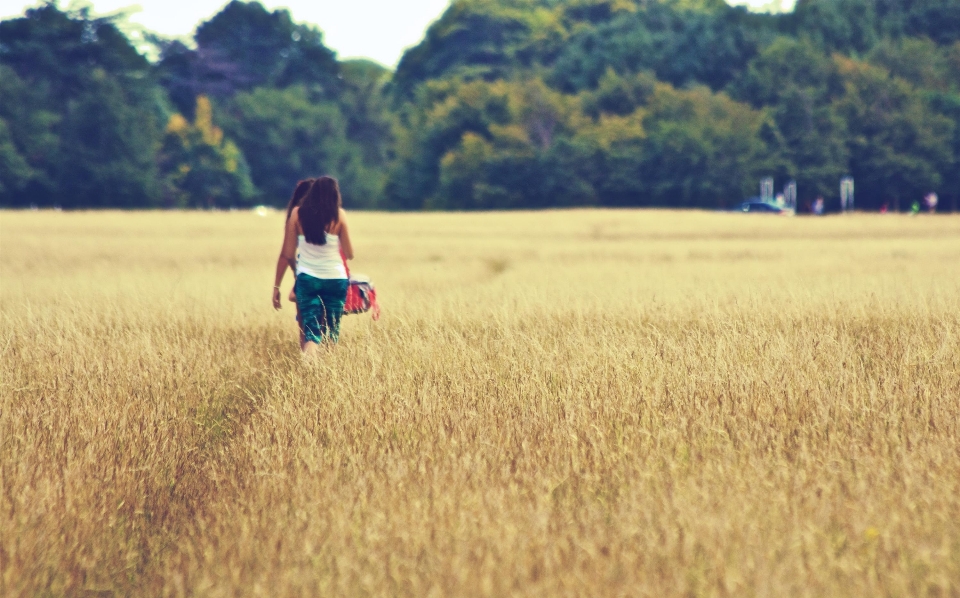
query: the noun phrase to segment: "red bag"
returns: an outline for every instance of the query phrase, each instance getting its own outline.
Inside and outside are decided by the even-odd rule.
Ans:
[[[369,278],[363,275],[352,275],[346,260],[341,249],[341,255],[349,280],[348,288],[344,308],[344,314],[357,314],[371,311],[372,319],[376,321],[380,316],[380,309],[377,301],[376,290]]]

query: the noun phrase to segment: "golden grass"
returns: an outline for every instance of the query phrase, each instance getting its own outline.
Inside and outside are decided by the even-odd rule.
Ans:
[[[1,213],[0,228],[0,595],[39,596],[960,596],[960,217],[879,217],[781,218],[725,214],[586,210],[506,214],[352,214],[358,269],[375,278],[385,316],[348,316],[340,345],[309,366],[299,360],[290,305],[277,315],[269,306],[272,269],[280,243],[281,217],[236,213]]]

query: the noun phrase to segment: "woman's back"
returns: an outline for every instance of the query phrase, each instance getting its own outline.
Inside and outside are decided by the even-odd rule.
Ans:
[[[339,236],[327,232],[326,237],[326,243],[322,245],[309,243],[302,234],[298,236],[297,274],[305,274],[320,279],[344,279],[348,278],[341,254]]]

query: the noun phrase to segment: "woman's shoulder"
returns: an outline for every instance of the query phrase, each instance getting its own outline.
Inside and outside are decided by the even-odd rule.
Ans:
[[[298,235],[302,233],[300,232],[299,211],[299,206],[292,208],[287,223],[288,230],[291,229],[297,233]]]
[[[343,208],[339,208],[337,221],[333,223],[332,232],[335,234],[340,235],[346,225],[346,212]]]

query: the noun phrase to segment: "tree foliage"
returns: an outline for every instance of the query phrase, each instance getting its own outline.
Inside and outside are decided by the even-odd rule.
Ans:
[[[211,19],[200,24],[194,37],[197,49],[190,49],[180,42],[173,42],[165,45],[157,68],[160,78],[178,109],[184,114],[191,114],[196,96],[201,95],[223,98],[259,87],[283,88],[295,84],[311,85],[332,98],[341,89],[339,65],[333,52],[324,45],[320,31],[313,27],[295,24],[286,10],[267,11],[259,2],[247,3],[233,0]]]
[[[838,109],[847,121],[851,171],[857,175],[862,193],[874,207],[888,201],[896,205],[902,200],[920,197],[926,192],[942,184],[942,173],[954,163],[951,148],[954,123],[947,117],[932,110],[928,100],[904,79],[892,77],[886,69],[838,56],[837,63],[845,81],[845,93],[838,103]]]
[[[396,163],[386,186],[384,205],[396,208],[477,208],[580,204],[718,207],[731,204],[752,193],[760,176],[772,175],[781,184],[795,179],[802,205],[820,195],[836,199],[840,178],[852,174],[858,181],[858,206],[874,208],[936,189],[943,195],[957,195],[959,85],[956,2],[901,3],[890,0],[800,0],[794,12],[780,15],[756,14],[713,0],[573,0],[461,0],[453,5],[401,61],[392,84],[401,119]],[[555,116],[549,145],[537,144],[528,128],[520,89],[538,89]]]
[[[160,165],[164,186],[164,204],[168,207],[193,208],[220,208],[249,205],[254,192],[246,162],[238,147],[230,140],[225,138],[223,130],[213,124],[213,110],[208,98],[200,96],[197,101],[194,123],[190,123],[179,113],[171,117],[159,156]]]
[[[162,95],[153,83],[149,64],[109,20],[91,18],[85,11],[70,15],[49,4],[27,11],[25,17],[0,22],[0,120],[0,145],[4,166],[0,180],[0,204],[20,206],[29,204],[71,207],[138,206],[154,204],[158,196],[155,155],[161,132],[159,122],[164,116]]]
[[[339,61],[317,27],[295,23],[287,10],[268,10],[258,3],[234,0],[196,29],[192,44],[159,39],[159,60],[152,64],[124,37],[116,22],[48,3],[0,24],[0,205],[229,207],[260,203],[283,204],[297,179],[324,174],[339,176],[348,206],[390,209],[502,209],[581,205],[723,207],[752,195],[761,176],[774,176],[778,186],[795,179],[801,206],[820,195],[836,202],[840,177],[855,176],[859,208],[906,205],[930,191],[939,191],[946,207],[960,201],[960,4],[952,0],[800,0],[789,14],[756,14],[719,0],[454,0],[417,46],[406,51],[394,73],[367,60]]]
[[[385,91],[390,72],[369,61],[338,62],[317,28],[294,23],[286,10],[268,11],[259,3],[235,1],[197,28],[194,48],[177,41],[160,41],[160,61],[151,65],[121,33],[113,19],[91,17],[87,10],[64,11],[53,2],[27,11],[23,17],[0,22],[0,206],[135,207],[164,206],[221,207],[284,202],[298,179],[327,173],[342,177],[349,206],[375,206],[392,153],[393,115]]]

